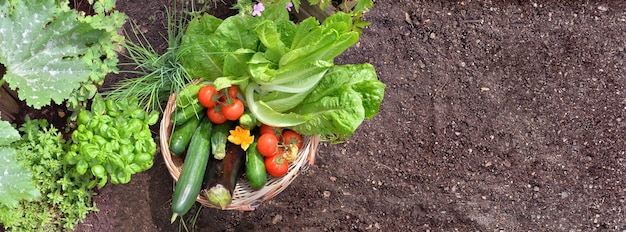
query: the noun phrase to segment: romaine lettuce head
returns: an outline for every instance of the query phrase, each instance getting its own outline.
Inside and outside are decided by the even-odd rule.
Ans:
[[[386,85],[378,80],[375,68],[370,64],[367,63],[363,64],[338,65],[334,66],[329,70],[306,100],[308,102],[313,102],[317,101],[323,97],[330,95],[339,88],[346,86],[360,95],[365,112],[365,118],[370,119],[375,116],[379,110],[383,98]]]
[[[305,123],[297,125],[292,128],[300,133],[310,135],[318,134],[323,135],[352,135],[364,119],[372,118],[378,111],[384,95],[384,89],[386,85],[378,80],[374,69],[371,64],[357,64],[351,65],[333,66],[306,99],[297,106],[291,112],[304,115],[310,115],[313,117]]]
[[[330,92],[324,92],[328,94],[313,102],[303,102],[292,111],[302,115],[312,115],[311,119],[304,123],[294,126],[292,129],[304,135],[311,135],[322,134],[320,135],[332,134],[351,135],[361,123],[364,119],[364,109],[359,94],[354,91],[348,86],[341,86]]]

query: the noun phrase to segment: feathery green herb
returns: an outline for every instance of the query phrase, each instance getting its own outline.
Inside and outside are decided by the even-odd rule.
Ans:
[[[21,200],[15,208],[0,204],[0,221],[8,231],[62,231],[73,230],[78,223],[85,218],[88,213],[97,210],[91,199],[93,192],[89,176],[77,175],[71,171],[75,166],[65,164],[63,160],[65,153],[65,142],[57,129],[43,120],[31,120],[27,118],[25,122],[19,129],[23,134],[21,139],[10,145],[17,151],[16,159],[21,165],[30,169],[33,183],[41,193],[41,197],[35,201]]]
[[[122,80],[114,84],[102,94],[108,99],[119,100],[133,96],[137,97],[141,105],[144,105],[146,111],[163,110],[162,106],[167,100],[171,93],[177,92],[192,80],[185,71],[179,61],[178,52],[186,23],[185,17],[176,18],[177,13],[168,11],[167,36],[168,47],[163,54],[159,54],[149,42],[143,33],[133,23],[132,30],[132,35],[137,42],[135,42],[129,39],[124,46],[128,52],[127,56],[131,61],[130,63],[120,64],[126,66],[134,66],[134,70],[122,70],[121,73],[129,73],[137,76]],[[128,32],[126,36],[132,36]]]

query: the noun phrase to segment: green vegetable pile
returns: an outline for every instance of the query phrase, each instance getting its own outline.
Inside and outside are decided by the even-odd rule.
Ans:
[[[297,23],[292,22],[285,7],[290,1],[282,0],[267,5],[257,18],[244,9],[237,15],[229,17],[223,20],[207,14],[192,19],[182,40],[180,57],[184,68],[190,76],[203,78],[213,83],[218,90],[235,84],[242,91],[246,106],[258,121],[268,125],[292,129],[304,135],[320,135],[324,137],[344,140],[352,134],[364,120],[372,118],[378,111],[384,95],[385,84],[378,80],[373,66],[369,64],[334,65],[334,59],[357,42],[361,33],[355,29],[355,19],[349,14],[341,12],[333,14],[320,23],[314,18],[309,18]]]
[[[15,151],[12,162],[0,165],[19,165],[27,168],[32,175],[25,180],[24,184],[31,183],[33,187],[25,188],[30,189],[35,188],[35,201],[30,197],[23,196],[26,192],[14,188],[2,189],[2,198],[14,196],[16,201],[6,202],[0,202],[6,204],[0,204],[0,221],[9,231],[60,231],[73,230],[76,224],[86,217],[89,212],[97,210],[91,200],[93,193],[93,187],[90,176],[78,175],[72,171],[75,167],[64,162],[66,142],[62,139],[61,134],[58,130],[44,120],[27,120],[20,128],[24,136],[7,146]],[[15,179],[0,182],[3,186],[11,181],[20,181]],[[18,172],[11,172],[7,174],[14,174]]]
[[[158,112],[154,111],[148,113],[141,108],[136,97],[132,97],[118,101],[102,99],[98,94],[93,100],[91,110],[84,110],[79,113],[77,123],[77,128],[72,135],[72,142],[70,150],[65,157],[65,161],[76,166],[75,170],[77,174],[82,175],[90,172],[98,181],[98,187],[106,185],[109,176],[112,184],[129,183],[132,174],[144,171],[152,167],[156,146],[149,127],[157,122],[159,118]]]

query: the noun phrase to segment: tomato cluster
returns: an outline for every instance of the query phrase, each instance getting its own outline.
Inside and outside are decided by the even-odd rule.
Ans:
[[[264,124],[259,128],[260,134],[257,143],[257,148],[260,154],[265,157],[265,166],[268,173],[275,177],[280,177],[284,175],[288,172],[289,162],[294,161],[287,155],[294,151],[297,155],[298,150],[302,148],[303,142],[303,136],[292,130],[269,126]]]
[[[259,135],[256,148],[264,158],[265,167],[268,173],[275,177],[280,177],[286,174],[289,168],[289,163],[296,160],[298,151],[303,147],[303,136],[292,130],[274,127],[263,124],[259,129]],[[213,85],[209,84],[200,88],[198,95],[198,102],[203,106],[207,108],[207,115],[211,122],[215,124],[222,124],[229,120],[238,120],[244,113],[244,105],[242,101],[237,98],[238,92],[237,86],[233,85],[223,90],[217,90]]]
[[[214,86],[209,84],[202,87],[198,93],[198,102],[202,105],[207,108],[207,116],[214,124],[221,124],[229,120],[238,120],[244,112],[244,105],[242,101],[237,98],[238,92],[237,86],[233,85],[223,90],[216,90]]]

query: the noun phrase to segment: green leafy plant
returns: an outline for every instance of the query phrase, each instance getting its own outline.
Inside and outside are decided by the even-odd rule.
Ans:
[[[365,119],[372,118],[378,111],[384,95],[385,84],[378,80],[373,66],[369,64],[334,65],[334,59],[357,42],[361,33],[355,30],[353,17],[349,13],[339,12],[331,15],[320,23],[314,18],[308,18],[296,24],[290,20],[287,9],[288,0],[283,0],[265,4],[261,8],[258,2],[249,13],[249,2],[239,1],[240,14],[222,20],[207,14],[195,18],[191,21],[183,38],[180,55],[182,64],[190,75],[204,78],[214,83],[216,89],[222,89],[235,84],[244,92],[244,97],[247,107],[257,120],[265,124],[292,129],[304,135],[319,135],[339,141],[344,140],[351,135]]]
[[[322,10],[327,10],[327,8],[332,6],[336,12],[340,11],[349,14],[354,18],[355,26],[359,28],[363,28],[370,24],[361,20],[363,13],[370,9],[374,6],[374,2],[371,0],[341,0],[337,1],[323,0],[308,0],[308,3],[312,5],[317,6]],[[292,0],[293,4],[297,11],[300,7],[300,0]]]
[[[6,121],[0,121],[0,152],[1,156],[0,165],[0,188],[0,206],[9,207],[16,207],[19,201],[24,200],[30,201],[39,198],[41,194],[34,184],[31,180],[32,175],[29,169],[17,162],[17,152],[14,147],[8,146],[12,143],[19,140],[20,136],[18,131]]]
[[[75,165],[74,173],[87,176],[93,179],[91,187],[95,186],[96,181],[101,188],[110,180],[113,184],[128,183],[133,174],[147,170],[153,165],[153,158],[156,151],[156,146],[149,127],[158,121],[159,115],[156,111],[148,113],[141,108],[136,97],[132,97],[118,101],[110,99],[105,100],[97,94],[93,99],[91,110],[84,110],[79,113],[77,123],[77,129],[73,132],[70,148],[63,160],[70,165]]]
[[[164,53],[160,54],[152,47],[143,33],[133,26],[131,33],[125,33],[135,38],[133,40],[129,40],[124,44],[124,48],[128,51],[128,57],[132,62],[121,65],[128,66],[132,66],[134,70],[122,70],[121,72],[127,73],[137,76],[122,80],[113,84],[110,88],[106,89],[102,94],[108,99],[121,100],[132,96],[137,98],[146,111],[153,111],[157,110],[162,111],[162,106],[167,100],[169,96],[172,92],[177,92],[183,88],[185,84],[190,82],[191,78],[185,71],[179,61],[180,57],[177,54],[180,46],[180,42],[187,22],[184,17],[177,18],[177,11],[171,12],[167,11],[167,38],[168,46]]]
[[[116,0],[90,0],[96,12],[95,15],[87,16],[80,14],[68,7],[68,1],[44,0],[25,0],[23,1],[0,1],[0,34],[0,61],[6,68],[6,73],[2,78],[2,82],[6,81],[12,89],[17,89],[19,98],[36,109],[48,105],[52,102],[61,103],[66,100],[70,109],[75,109],[93,96],[97,90],[97,85],[101,85],[107,73],[116,71],[117,58],[115,52],[116,44],[124,39],[116,33],[126,19],[124,15],[115,11],[111,12]]]
[[[21,199],[16,205],[6,205],[0,204],[0,221],[8,231],[55,231],[72,230],[78,222],[85,218],[88,213],[96,210],[91,200],[93,193],[89,177],[78,175],[71,171],[75,166],[67,165],[63,160],[66,150],[66,144],[58,130],[44,120],[31,120],[27,118],[25,122],[20,128],[23,137],[9,145],[15,152],[15,160],[11,161],[10,165],[21,165],[33,173],[28,181],[41,193],[36,201],[28,201],[32,198]]]
[[[124,43],[125,38],[118,33],[126,21],[126,15],[114,9],[117,0],[87,0],[94,10],[94,14],[86,15],[82,11],[78,18],[79,21],[87,23],[95,29],[103,31],[103,35],[99,37],[97,42],[88,48],[82,59],[90,65],[92,71],[88,81],[81,84],[79,88],[71,94],[66,103],[70,110],[77,111],[86,107],[87,100],[92,99],[98,90],[97,88],[103,84],[106,75],[110,73],[118,73],[118,51]]]

